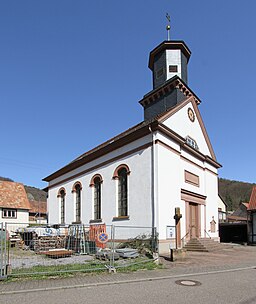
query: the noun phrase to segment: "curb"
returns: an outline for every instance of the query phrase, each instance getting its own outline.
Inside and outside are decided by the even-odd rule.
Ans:
[[[256,264],[255,266],[251,266],[247,267],[230,269],[224,270],[209,271],[203,272],[194,273],[186,274],[181,274],[165,276],[158,277],[154,277],[138,279],[124,280],[105,282],[94,283],[80,284],[68,286],[51,287],[39,288],[34,289],[5,291],[0,292],[0,295],[17,294],[31,293],[35,292],[50,291],[61,290],[77,288],[84,288],[101,286],[112,285],[126,284],[151,281],[164,280],[175,278],[179,278],[197,276],[213,274],[231,272],[242,271],[256,268]]]

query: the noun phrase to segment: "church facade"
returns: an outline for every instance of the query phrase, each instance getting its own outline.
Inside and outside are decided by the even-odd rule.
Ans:
[[[153,75],[153,90],[146,94],[140,102],[144,110],[144,118],[142,122],[80,156],[64,167],[45,178],[48,183],[48,209],[49,223],[62,224],[80,223],[89,224],[105,224],[110,225],[156,227],[159,238],[159,245],[160,251],[166,251],[170,243],[168,229],[175,226],[177,235],[177,246],[182,247],[182,239],[188,240],[192,238],[211,237],[218,240],[218,170],[221,166],[217,161],[199,110],[200,100],[187,85],[187,66],[191,53],[184,41],[164,41],[151,51],[149,59],[149,66]]]

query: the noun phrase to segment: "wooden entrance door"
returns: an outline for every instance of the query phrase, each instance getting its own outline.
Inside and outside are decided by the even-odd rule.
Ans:
[[[199,237],[199,233],[198,216],[198,205],[194,203],[189,203],[189,211],[190,217],[189,221],[190,233],[190,238],[194,238]]]

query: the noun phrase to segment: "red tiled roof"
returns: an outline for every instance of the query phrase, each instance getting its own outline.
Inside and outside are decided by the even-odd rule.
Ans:
[[[248,210],[256,210],[256,186],[254,186],[252,190],[251,196],[250,198]]]
[[[47,203],[42,201],[29,201],[30,205],[30,208],[29,212],[31,213],[46,214],[47,212]]]
[[[30,205],[27,196],[25,189],[23,184],[14,182],[6,181],[0,181],[0,207],[4,208],[25,209],[30,209]]]

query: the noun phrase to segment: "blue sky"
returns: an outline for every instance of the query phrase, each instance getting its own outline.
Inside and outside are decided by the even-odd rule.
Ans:
[[[143,120],[143,108],[137,103],[152,87],[151,73],[147,66],[149,52],[166,38],[166,22],[165,15],[168,11],[172,20],[171,38],[185,41],[192,53],[188,69],[190,87],[202,101],[199,107],[218,160],[224,166],[219,172],[220,177],[242,181],[256,182],[255,150],[255,121],[256,105],[255,88],[256,78],[255,1],[221,0],[210,1],[200,0],[171,1],[159,0],[122,1],[50,0],[14,0],[0,2],[0,102],[1,108],[0,125],[1,135],[0,158],[0,176],[8,177],[24,184],[42,188],[48,185],[42,179],[68,163],[81,154]]]

